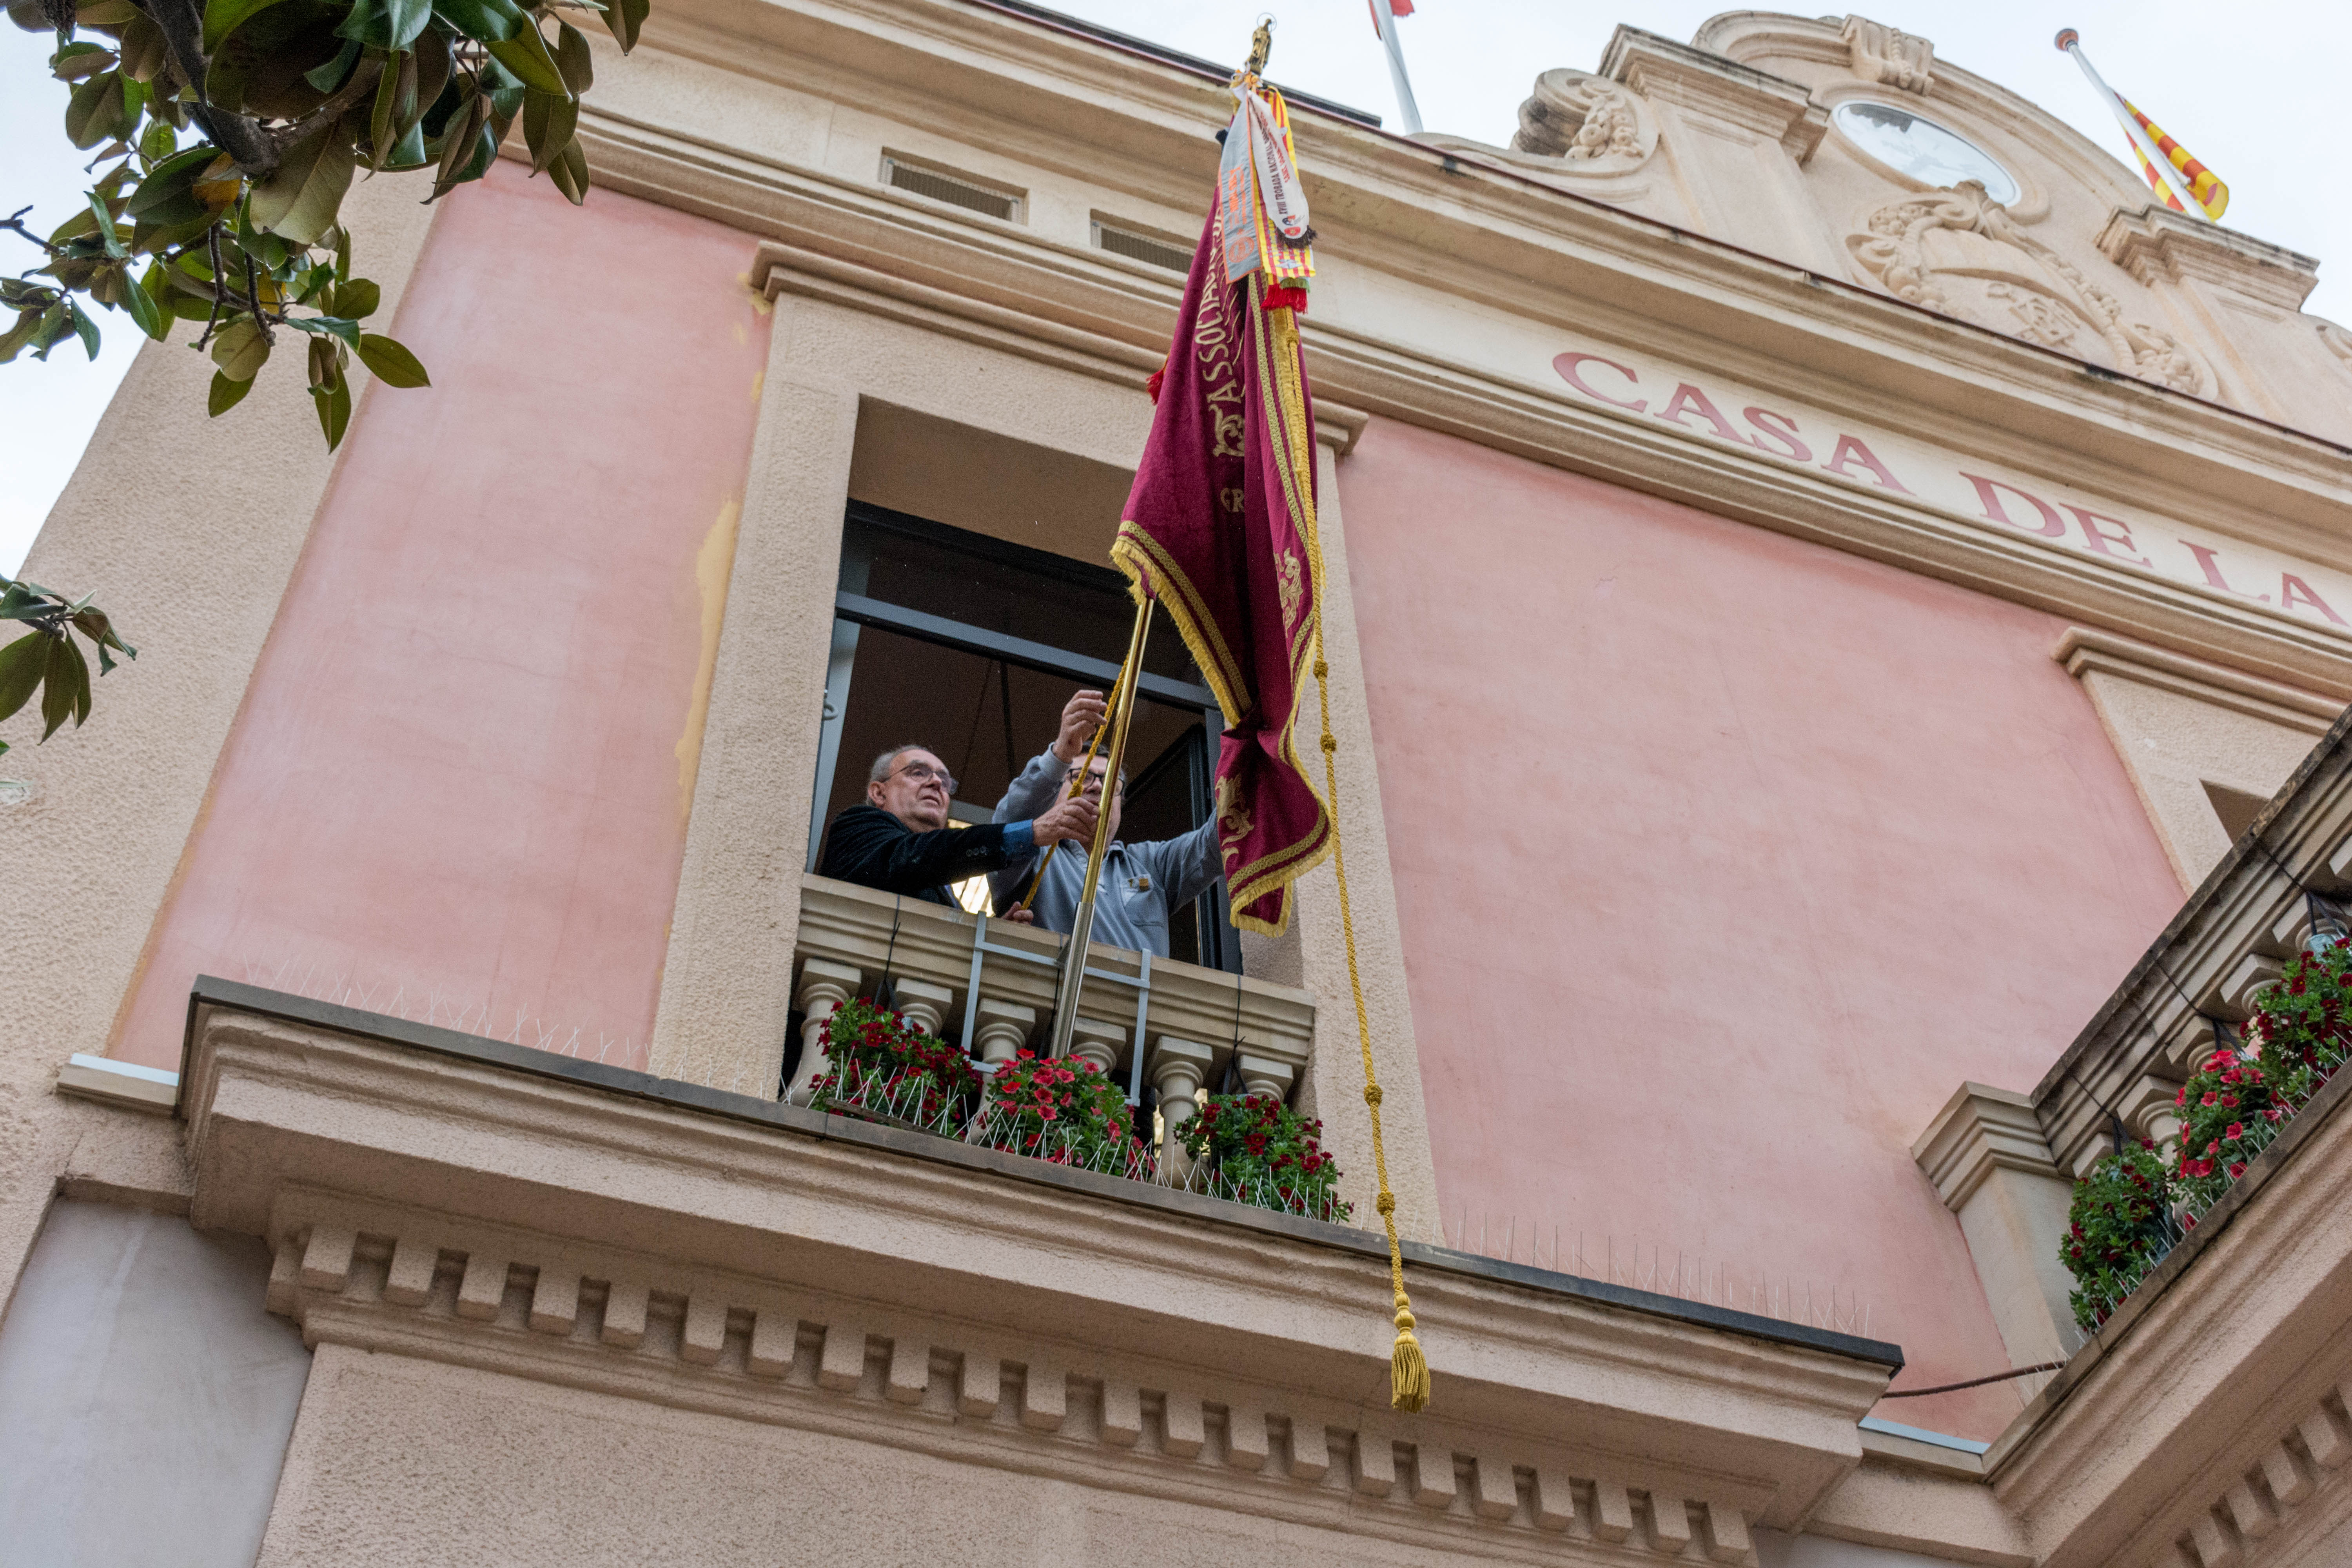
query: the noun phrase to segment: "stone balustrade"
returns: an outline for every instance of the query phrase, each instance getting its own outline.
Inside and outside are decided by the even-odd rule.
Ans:
[[[833,1011],[853,996],[872,998],[887,979],[892,1004],[916,1028],[962,1044],[985,1067],[1046,1046],[1064,936],[811,875],[803,877],[793,1002],[803,1016],[800,1058],[790,1086],[791,1098],[802,1103],[823,1066],[823,1028]],[[1144,1086],[1157,1089],[1166,1131],[1161,1159],[1181,1168],[1181,1134],[1202,1089],[1216,1090],[1231,1078],[1246,1089],[1289,1100],[1306,1075],[1315,1025],[1315,1000],[1307,992],[1095,943],[1070,1049],[1136,1094]]]

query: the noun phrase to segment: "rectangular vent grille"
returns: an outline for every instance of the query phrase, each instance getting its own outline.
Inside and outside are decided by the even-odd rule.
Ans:
[[[1097,220],[1092,225],[1096,247],[1105,251],[1182,274],[1189,274],[1193,254],[1179,243],[1161,237]]]
[[[885,182],[892,187],[1003,220],[1021,221],[1023,201],[1022,195],[939,170],[908,163],[887,154],[883,160]]]

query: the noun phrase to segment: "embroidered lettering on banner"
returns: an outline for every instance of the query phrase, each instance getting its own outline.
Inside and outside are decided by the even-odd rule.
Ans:
[[[1221,830],[1221,858],[1229,868],[1241,853],[1242,844],[1253,831],[1253,822],[1241,802],[1234,798],[1232,777],[1219,780],[1218,815]]]

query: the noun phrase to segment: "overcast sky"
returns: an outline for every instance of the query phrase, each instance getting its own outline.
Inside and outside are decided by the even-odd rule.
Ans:
[[[2074,123],[2119,159],[2128,159],[2122,135],[2070,60],[2051,46],[2059,25],[2075,26],[2104,76],[2231,186],[2228,226],[2342,266],[2327,268],[2306,309],[2342,321],[2352,318],[2352,214],[2341,197],[2348,133],[2336,110],[2344,60],[2352,57],[2352,5],[2279,0],[2225,5],[2203,0],[2082,0],[2057,7],[2032,0],[1978,0],[1965,7],[1918,0],[1877,0],[1865,15],[1935,41],[1937,56],[2004,85]],[[1721,5],[1590,0],[1419,0],[1417,14],[1400,24],[1415,90],[1428,129],[1506,144],[1535,75],[1556,66],[1592,69],[1619,22],[1685,40]],[[1270,74],[1277,81],[1396,119],[1387,69],[1364,0],[1060,0],[1065,12],[1212,59],[1238,61],[1258,14],[1271,8],[1279,18]],[[137,343],[135,329],[120,312],[104,313],[106,349],[95,364],[76,345],[0,367],[0,572],[14,572],[74,465]],[[29,204],[42,230],[61,222],[79,200],[81,160],[60,129],[67,89],[46,74],[48,40],[0,23],[0,216]],[[0,271],[16,272],[37,260],[23,241],[0,233]]]

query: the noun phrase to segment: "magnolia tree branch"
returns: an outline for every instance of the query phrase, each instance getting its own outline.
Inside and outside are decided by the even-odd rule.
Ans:
[[[28,205],[20,209],[5,220],[0,220],[0,228],[15,233],[51,255],[58,254],[58,248],[26,227],[23,220],[33,208]]]
[[[215,109],[203,98],[209,61],[202,49],[202,8],[196,0],[135,0],[162,32],[180,76],[195,87],[197,101],[189,107],[191,114],[215,144],[229,154],[247,176],[259,180],[274,171],[280,160],[281,143],[253,118]]]

